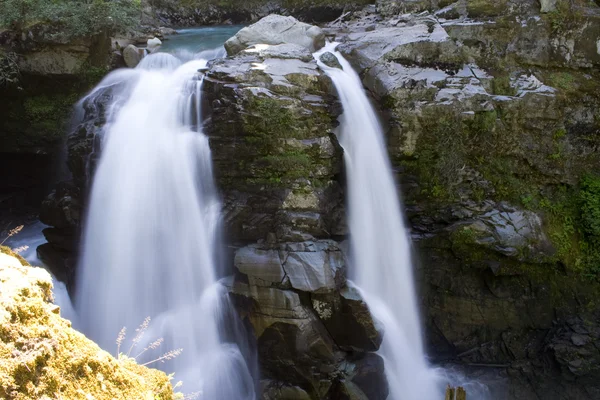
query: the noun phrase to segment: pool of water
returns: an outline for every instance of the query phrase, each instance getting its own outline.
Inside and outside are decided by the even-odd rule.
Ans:
[[[223,45],[228,39],[236,34],[245,25],[224,25],[222,26],[215,26],[183,29],[177,30],[178,34],[166,37],[160,49],[161,52],[174,53],[180,51],[185,51],[195,53],[216,48]]]

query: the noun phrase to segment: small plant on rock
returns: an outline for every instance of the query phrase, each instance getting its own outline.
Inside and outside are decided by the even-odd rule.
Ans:
[[[156,339],[136,354],[134,351],[142,341],[151,322],[151,318],[147,317],[137,329],[127,353],[121,353],[121,346],[126,338],[127,332],[126,326],[122,328],[119,333],[116,340],[117,348],[117,360],[120,361],[133,360],[137,361],[138,358],[149,351],[157,350],[165,340],[162,338]],[[163,363],[177,357],[182,353],[183,349],[179,348],[174,350],[169,351],[156,358],[139,365],[146,366],[158,362]],[[176,393],[175,395],[177,400],[192,400],[197,398],[201,393],[192,393],[188,394]],[[177,382],[172,389],[176,389],[182,385],[182,382]],[[169,374],[169,378],[173,379],[173,374]]]

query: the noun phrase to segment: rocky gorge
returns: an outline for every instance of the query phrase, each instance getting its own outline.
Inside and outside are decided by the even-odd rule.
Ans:
[[[263,399],[386,399],[388,391],[379,350],[383,333],[358,292],[346,281],[348,265],[343,152],[335,135],[341,108],[330,79],[321,71],[311,53],[331,40],[358,71],[386,127],[388,149],[398,180],[416,254],[419,294],[428,352],[435,364],[461,369],[469,378],[487,383],[497,399],[599,399],[600,311],[597,304],[599,263],[600,164],[598,154],[600,9],[594,2],[461,0],[451,1],[386,1],[347,8],[337,5],[336,14],[320,27],[304,25],[293,18],[269,16],[225,44],[227,57],[210,62],[202,88],[205,133],[210,141],[217,185],[223,199],[223,222],[228,251],[224,258],[233,276],[225,282],[241,319],[256,339]],[[43,231],[48,241],[38,251],[55,275],[75,290],[77,250],[88,190],[101,149],[100,142],[110,91],[83,102],[84,115],[67,139],[68,163],[73,180],[60,183],[42,205],[40,219],[52,227]],[[208,14],[200,8],[190,15],[183,5],[178,9],[191,24],[223,20],[197,19]],[[255,10],[233,22],[247,21],[263,16],[262,7]],[[263,12],[287,10],[292,14],[313,22],[293,6]],[[184,17],[164,17],[156,16],[171,25]],[[3,145],[12,143],[9,135],[3,135]]]

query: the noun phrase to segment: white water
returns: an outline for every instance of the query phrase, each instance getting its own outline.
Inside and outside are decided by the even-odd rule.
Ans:
[[[172,55],[160,53],[145,57],[137,69],[116,71],[107,76],[81,103],[93,102],[109,93],[112,98],[103,132],[101,158],[95,174],[84,231],[82,256],[80,260],[76,304],[81,329],[104,348],[115,354],[117,337],[122,327],[128,327],[127,339],[120,349],[127,354],[136,327],[147,317],[153,318],[143,340],[130,353],[133,357],[156,339],[163,338],[165,342],[159,350],[147,352],[137,360],[145,363],[167,351],[183,348],[182,354],[169,363],[152,365],[175,373],[175,381],[183,381],[183,392],[203,392],[200,398],[210,400],[227,399],[250,400],[255,398],[252,355],[242,338],[234,333],[243,331],[231,321],[231,313],[226,292],[219,283],[216,259],[221,206],[213,180],[210,149],[200,123],[200,92],[203,76],[197,71],[206,66],[206,60],[192,60],[184,63]]]
[[[384,338],[380,351],[385,363],[386,374],[390,388],[390,400],[438,400],[444,398],[444,385],[426,362],[422,340],[411,260],[411,247],[401,212],[401,208],[381,128],[376,115],[364,91],[360,78],[341,54],[334,52],[344,70],[327,67],[318,60],[319,55],[326,51],[334,51],[336,44],[330,44],[315,56],[321,68],[331,77],[342,103],[344,112],[340,118],[341,123],[339,135],[340,144],[344,148],[348,186],[348,212],[350,233],[352,266],[350,276],[363,295],[372,313],[384,325]]]

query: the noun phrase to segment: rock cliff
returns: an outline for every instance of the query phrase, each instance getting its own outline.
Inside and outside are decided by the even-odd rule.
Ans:
[[[418,258],[420,294],[430,353],[437,362],[459,366],[480,379],[494,383],[496,393],[510,399],[583,399],[600,397],[598,279],[600,256],[598,218],[600,207],[599,110],[599,8],[595,3],[558,1],[397,1],[380,1],[315,30],[311,38],[325,36],[340,43],[339,49],[360,73],[387,127],[389,153],[395,165]],[[205,127],[213,153],[216,178],[223,195],[225,227],[231,251],[229,264],[235,276],[227,283],[244,323],[257,336],[265,399],[354,398],[385,399],[387,392],[381,359],[375,354],[382,334],[359,295],[346,284],[344,181],[341,150],[334,133],[341,110],[331,83],[314,62],[305,41],[278,41],[264,46],[237,37],[228,57],[210,63],[203,87]],[[69,140],[70,164],[75,183],[61,186],[44,206],[44,219],[59,229],[46,235],[63,261],[72,257],[73,241],[61,241],[66,231],[76,239],[89,165],[93,165],[95,132],[103,122],[105,98],[86,104],[87,116]],[[69,278],[73,269],[62,271]]]

